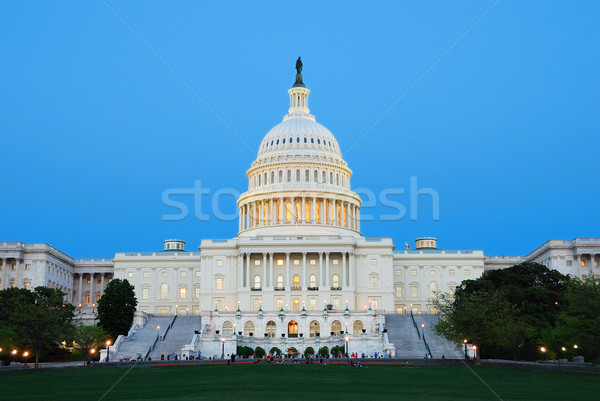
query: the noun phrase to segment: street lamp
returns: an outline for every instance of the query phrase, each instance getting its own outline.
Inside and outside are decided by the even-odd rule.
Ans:
[[[176,313],[174,314],[178,315],[178,312],[179,306],[177,303],[176,308]]]
[[[18,351],[15,348],[11,353],[13,357],[13,363],[15,363],[15,359]]]
[[[157,325],[157,339],[161,340],[160,339],[160,325]]]
[[[349,352],[349,340],[350,338],[347,334],[345,337],[345,351],[346,357],[348,356]]]
[[[423,341],[425,341],[424,332],[425,324],[423,323],[421,324],[422,332],[422,337]]]
[[[96,313],[95,312],[94,310],[96,305],[94,302],[92,305],[92,314]]]
[[[468,360],[467,347],[467,339],[465,339],[463,340],[464,346],[464,350],[465,360]]]
[[[224,350],[225,338],[223,337],[221,338],[222,346],[222,352],[221,359],[224,359]]]
[[[106,344],[107,350],[106,362],[109,362],[110,350],[111,340],[107,340],[105,344]]]

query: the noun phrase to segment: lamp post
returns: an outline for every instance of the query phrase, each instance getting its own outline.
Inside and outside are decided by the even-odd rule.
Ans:
[[[92,305],[92,314],[95,314],[95,310],[94,310],[96,305],[94,302]]]
[[[345,337],[345,351],[346,357],[348,356],[349,352],[349,340],[350,338],[347,334]]]
[[[223,337],[221,338],[222,346],[222,352],[221,359],[224,359],[224,350],[225,338]]]
[[[18,351],[15,349],[14,349],[11,352],[12,357],[13,355],[13,363],[16,363],[16,360],[15,359]]]
[[[160,325],[157,325],[157,337],[160,341]]]
[[[105,343],[107,348],[107,351],[106,362],[109,362],[110,350],[111,340],[107,340]]]
[[[424,342],[425,340],[424,331],[425,325],[424,323],[421,324],[422,332],[422,338]]]
[[[468,360],[467,347],[467,339],[465,339],[463,340],[464,346],[464,350],[465,360]]]

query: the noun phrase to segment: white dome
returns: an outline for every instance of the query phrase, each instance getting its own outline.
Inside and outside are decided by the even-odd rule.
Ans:
[[[294,116],[285,119],[269,131],[261,143],[258,154],[258,159],[270,157],[300,155],[309,155],[328,156],[338,158],[342,157],[338,143],[332,133],[322,125],[316,122],[312,116]]]

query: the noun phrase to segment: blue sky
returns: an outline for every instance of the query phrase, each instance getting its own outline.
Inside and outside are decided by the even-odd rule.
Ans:
[[[398,246],[424,235],[436,236],[441,249],[482,249],[488,254],[524,254],[551,238],[600,236],[598,151],[600,128],[600,35],[599,2],[501,1],[453,47],[495,1],[369,2],[151,2],[107,1],[4,1],[0,3],[0,140],[1,146],[0,241],[47,242],[75,257],[111,257],[115,252],[161,250],[163,238],[183,238],[193,250],[203,238],[231,238],[237,234],[238,221],[200,220],[194,217],[192,197],[179,197],[190,209],[190,216],[180,221],[164,221],[163,216],[177,212],[162,202],[162,193],[173,188],[193,188],[197,180],[212,192],[202,200],[202,213],[210,213],[212,197],[220,188],[247,189],[247,171],[263,136],[286,114],[296,58],[302,55],[304,80],[311,92],[309,105],[317,120],[334,133],[353,172],[352,188],[366,188],[377,196],[388,189],[405,188],[405,194],[389,197],[409,208],[410,177],[417,177],[419,188],[433,188],[440,195],[439,221],[432,218],[432,200],[420,196],[417,219],[381,220],[391,210],[380,203],[369,211],[375,218],[362,224],[363,236],[392,237]],[[220,208],[225,214],[236,211],[233,197],[221,197]],[[412,86],[407,95],[364,137],[365,132]]]

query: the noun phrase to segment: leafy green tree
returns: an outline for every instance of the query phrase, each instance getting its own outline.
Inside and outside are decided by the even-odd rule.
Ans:
[[[72,328],[72,322],[74,306],[64,302],[65,294],[58,290],[46,287],[37,287],[32,291],[24,289],[12,288],[0,291],[0,321],[4,327],[9,327],[14,333],[14,346],[23,350],[28,349],[32,350],[35,357],[35,368],[38,369],[40,356],[44,351],[58,347],[61,342],[66,340]]]
[[[304,352],[304,355],[307,357],[314,354],[315,353],[314,348],[309,346],[309,347],[306,348]]]
[[[282,355],[282,353],[280,349],[276,347],[272,347],[269,352],[270,352],[270,354]]]
[[[466,280],[457,288],[453,298],[447,294],[438,294],[434,303],[443,316],[434,328],[435,332],[459,344],[464,339],[478,346],[477,357],[483,352],[488,356],[501,357],[511,356],[517,360],[520,353],[529,358],[537,357],[537,347],[544,332],[555,326],[565,295],[566,284],[569,279],[558,272],[535,263],[524,263],[510,268],[488,272],[478,280]]]
[[[127,279],[113,279],[107,286],[101,298],[98,302],[98,310],[99,326],[106,330],[113,339],[122,334],[127,334],[132,324],[137,303],[133,286],[129,283]]]
[[[85,358],[91,349],[100,346],[110,335],[101,327],[94,325],[86,325],[80,322],[79,324],[74,327],[72,338],[74,347],[78,349]]]

